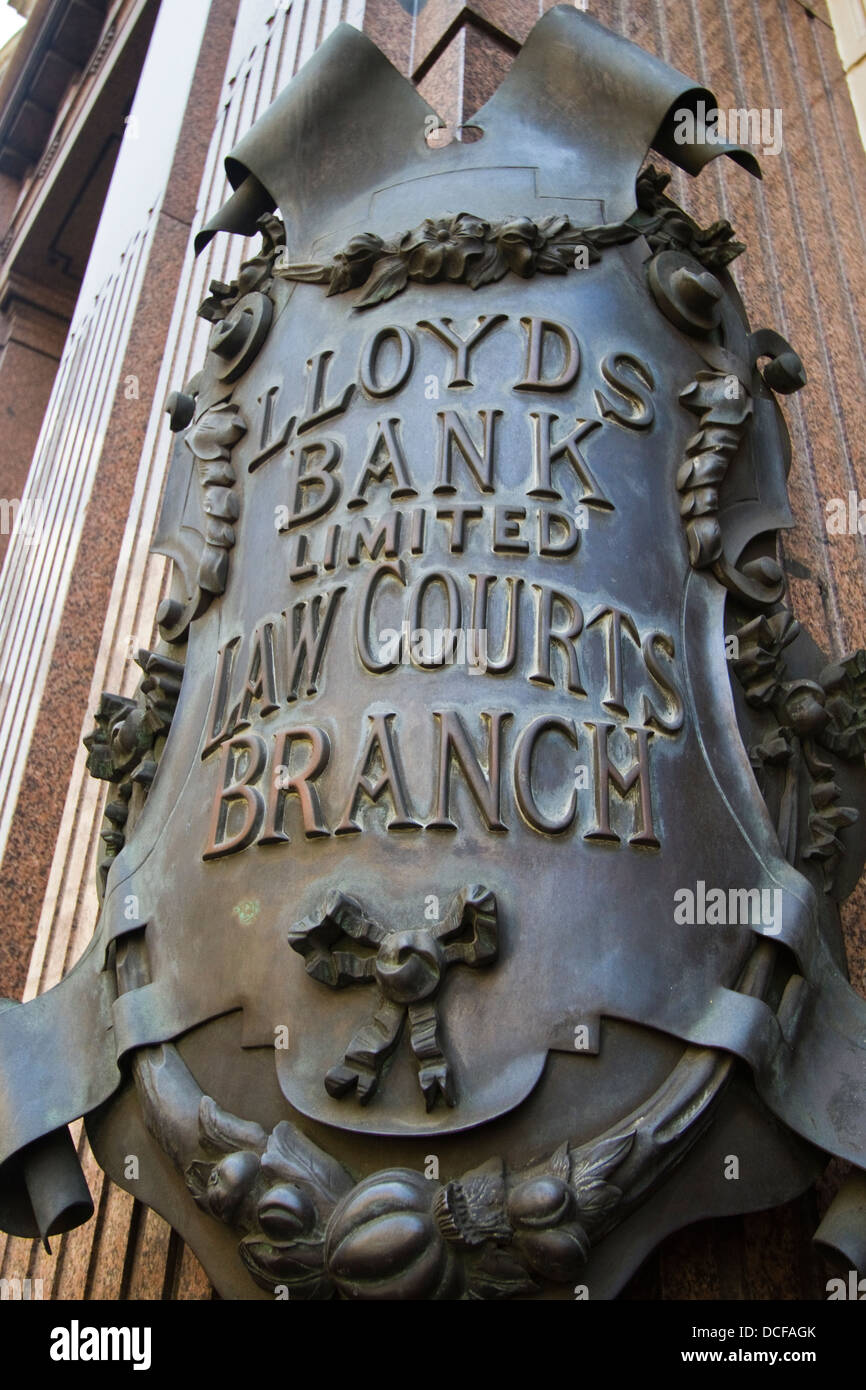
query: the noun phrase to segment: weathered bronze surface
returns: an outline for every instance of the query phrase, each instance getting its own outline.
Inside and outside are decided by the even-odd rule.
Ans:
[[[176,445],[155,547],[173,560],[173,582],[135,700],[105,695],[88,746],[90,771],[108,781],[102,911],[90,951],[54,992],[1,1015],[0,1224],[25,1235],[67,1228],[87,1214],[76,1162],[56,1132],[80,1113],[105,1171],[170,1220],[197,1252],[223,1297],[407,1299],[614,1296],[654,1244],[687,1221],[781,1203],[808,1187],[831,1153],[866,1168],[866,1006],[846,982],[837,904],[855,885],[864,861],[866,654],[829,665],[787,610],[775,534],[789,524],[787,435],[775,396],[805,385],[800,358],[776,332],[751,330],[726,265],[743,249],[726,223],[702,230],[665,196],[666,177],[643,163],[650,146],[694,174],[720,152],[758,173],[749,152],[673,141],[673,111],[712,96],[569,6],[541,19],[467,145],[428,146],[439,119],[363,35],[341,26],[239,145],[227,164],[235,193],[206,231],[261,232],[261,248],[231,285],[213,283],[200,314],[213,324],[204,368],[167,402]],[[848,1194],[821,1228],[825,1244],[863,1251],[862,1205]],[[36,1171],[50,1144],[56,1178],[48,1206]]]

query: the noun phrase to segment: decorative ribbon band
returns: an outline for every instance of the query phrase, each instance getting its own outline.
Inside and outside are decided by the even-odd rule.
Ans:
[[[494,894],[480,885],[456,893],[442,922],[391,931],[368,918],[358,902],[338,892],[331,894],[318,918],[301,921],[289,935],[289,942],[304,958],[309,975],[334,989],[353,983],[378,983],[380,1001],[370,1020],[353,1036],[342,1061],[329,1070],[323,1084],[330,1095],[339,1099],[356,1089],[359,1102],[365,1105],[376,1092],[385,1064],[396,1048],[408,1015],[411,1048],[419,1064],[419,1083],[429,1112],[441,1097],[449,1107],[457,1104],[453,1074],[439,1043],[436,999],[446,969],[455,962],[475,967],[493,963],[498,949],[497,903]]]

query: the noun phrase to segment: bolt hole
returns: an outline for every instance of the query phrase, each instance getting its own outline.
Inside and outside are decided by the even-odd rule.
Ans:
[[[469,125],[454,127],[446,123],[441,126],[426,132],[425,139],[428,147],[432,149],[442,148],[456,141],[460,143],[472,143],[482,138],[484,133],[480,127]]]

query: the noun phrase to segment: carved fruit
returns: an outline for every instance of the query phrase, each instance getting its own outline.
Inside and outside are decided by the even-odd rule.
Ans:
[[[567,1226],[540,1231],[521,1231],[515,1243],[530,1265],[542,1278],[556,1282],[566,1282],[576,1275],[585,1263],[590,1243],[584,1232],[575,1222]]]
[[[459,1266],[437,1227],[430,1208],[438,1187],[411,1170],[387,1170],[363,1181],[339,1203],[332,1216],[326,1236],[325,1255],[328,1270],[340,1292],[346,1297],[367,1300],[404,1299],[441,1299],[459,1296]]]
[[[534,1271],[543,1278],[557,1282],[566,1281],[576,1274],[585,1262],[591,1244],[581,1226],[572,1219],[576,1209],[576,1199],[569,1185],[552,1174],[523,1181],[510,1193],[507,1206],[508,1215],[515,1229],[514,1244]]]
[[[316,1222],[316,1211],[309,1197],[294,1185],[279,1185],[268,1190],[260,1200],[258,1208],[258,1220],[263,1233],[275,1241],[290,1241],[312,1230]]]
[[[231,1221],[256,1179],[260,1169],[259,1156],[252,1151],[244,1150],[226,1155],[211,1170],[205,1193],[206,1204],[211,1213],[220,1220]]]
[[[545,1176],[527,1180],[519,1184],[511,1193],[508,1200],[508,1214],[514,1225],[538,1228],[555,1226],[571,1216],[575,1205],[573,1193],[567,1184],[555,1176]]]

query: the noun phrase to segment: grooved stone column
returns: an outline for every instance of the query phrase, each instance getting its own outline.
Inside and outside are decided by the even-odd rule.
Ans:
[[[0,318],[0,477],[0,505],[7,503],[0,514],[0,565],[8,547],[11,504],[21,498],[65,339],[69,320],[60,307],[49,308],[39,303],[38,288],[22,285],[17,293],[8,293]],[[37,292],[33,298],[27,296],[30,289]]]

